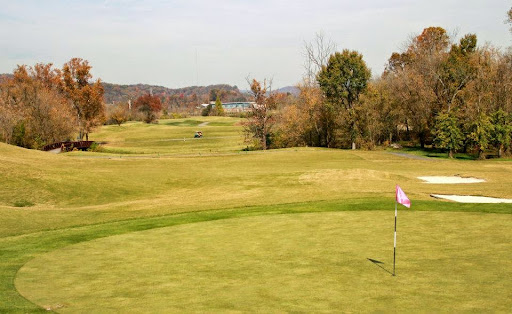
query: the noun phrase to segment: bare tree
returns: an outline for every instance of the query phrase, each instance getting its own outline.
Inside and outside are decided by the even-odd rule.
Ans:
[[[259,147],[264,150],[268,148],[271,140],[272,130],[275,123],[273,112],[275,110],[276,106],[271,88],[272,84],[272,80],[265,80],[261,83],[254,79],[250,80],[247,76],[246,80],[250,86],[252,95],[254,98],[255,103],[251,110],[251,114],[244,126],[244,130],[247,138],[252,138],[256,140]]]
[[[511,7],[507,12],[507,19],[505,21],[506,24],[512,25],[512,9]],[[509,30],[510,30],[511,33],[512,31],[512,26],[511,26]]]
[[[304,65],[305,71],[304,76],[304,80],[306,84],[310,85],[314,85],[316,82],[316,74],[321,70],[322,66],[326,65],[331,54],[333,54],[336,50],[336,45],[330,38],[326,38],[322,32],[315,33],[315,38],[310,42],[304,42],[304,47],[303,54],[305,58]]]

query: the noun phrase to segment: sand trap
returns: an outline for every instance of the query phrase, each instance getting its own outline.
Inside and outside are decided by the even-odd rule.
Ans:
[[[423,183],[436,184],[458,184],[477,183],[484,182],[486,181],[482,179],[472,178],[468,178],[456,176],[423,176],[417,178],[425,181],[427,181]]]
[[[453,201],[463,203],[512,203],[512,199],[506,199],[490,197],[477,196],[473,196],[451,195],[445,195],[431,194],[432,197],[437,198],[452,200]]]

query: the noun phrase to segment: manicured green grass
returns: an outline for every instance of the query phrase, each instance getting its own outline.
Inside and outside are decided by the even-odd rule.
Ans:
[[[349,312],[390,311],[418,312],[428,309],[446,312],[471,311],[508,311],[512,306],[512,301],[509,297],[512,290],[512,253],[510,249],[512,220],[495,214],[422,212],[400,211],[397,277],[392,277],[393,211],[372,211],[259,216],[239,219],[230,219],[126,234],[66,247],[38,257],[20,269],[15,284],[22,295],[44,308],[56,308],[60,312],[100,312],[105,311],[128,312],[202,312],[217,311],[290,312],[305,311],[310,312],[343,311]],[[369,259],[383,262],[375,265]]]
[[[108,142],[106,149],[123,151],[127,154],[79,152],[55,155],[0,144],[0,173],[2,180],[0,191],[0,312],[29,312],[39,308],[18,294],[12,283],[19,268],[32,259],[56,249],[65,249],[68,245],[135,231],[190,224],[190,228],[203,228],[197,222],[232,218],[313,212],[359,211],[377,210],[392,213],[394,187],[398,182],[413,201],[414,211],[452,212],[472,212],[506,221],[511,218],[512,204],[461,204],[430,199],[430,194],[468,194],[511,198],[512,163],[505,161],[464,161],[439,159],[417,160],[394,155],[384,151],[372,152],[307,148],[279,150],[264,152],[241,152],[244,146],[239,119],[210,117],[160,121],[157,126],[138,123],[103,127],[91,135],[91,139]],[[423,183],[415,177],[425,175],[456,175],[481,177],[488,182],[468,185],[435,185]],[[196,130],[202,130],[206,137],[198,140],[191,138]],[[206,126],[197,127],[198,123],[209,122]],[[15,207],[20,204],[33,206]]]
[[[149,154],[170,155],[184,154],[188,155],[201,153],[238,152],[244,147],[244,138],[239,125],[242,119],[226,117],[193,117],[195,118],[164,120],[160,120],[158,124],[148,124],[140,122],[130,122],[120,126],[114,125],[103,127],[99,132],[91,134],[90,140],[105,142],[102,146],[103,152],[113,154],[128,154],[145,155]],[[194,135],[196,131],[203,131],[203,138],[195,139]],[[207,125],[201,126],[204,122]]]

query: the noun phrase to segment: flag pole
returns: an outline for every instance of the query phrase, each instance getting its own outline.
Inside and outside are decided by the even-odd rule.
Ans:
[[[394,244],[393,261],[393,274],[391,275],[395,276],[395,270],[396,252],[396,236],[397,218],[397,201],[395,201],[395,216],[394,233]]]

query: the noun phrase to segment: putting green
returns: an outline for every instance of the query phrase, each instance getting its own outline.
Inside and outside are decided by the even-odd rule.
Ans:
[[[393,211],[316,213],[266,216],[220,220],[158,229],[105,238],[66,247],[38,257],[21,267],[15,280],[16,287],[21,294],[38,305],[61,312],[140,312],[251,311],[265,312],[288,311],[419,311],[423,312],[498,311],[506,312],[512,308],[512,232],[512,215],[474,213],[418,212],[405,209],[399,212],[398,225],[397,276],[392,278]]]

